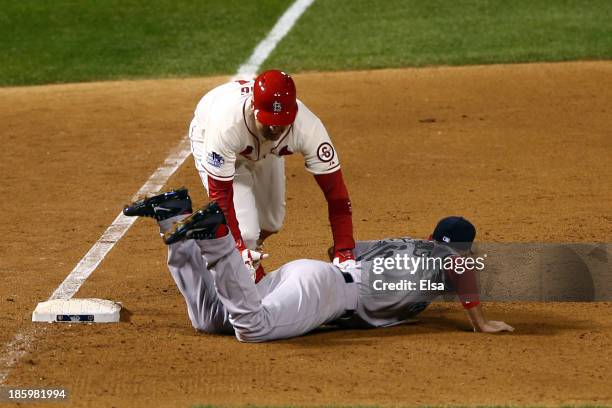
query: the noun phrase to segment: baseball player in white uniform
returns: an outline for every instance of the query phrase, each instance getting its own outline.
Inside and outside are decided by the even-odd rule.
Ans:
[[[262,72],[254,81],[233,81],[220,86],[207,93],[198,104],[189,131],[192,151],[197,169],[210,198],[218,203],[225,214],[229,228],[246,263],[250,265],[250,258],[262,256],[253,252],[260,249],[265,239],[280,230],[285,216],[285,173],[283,156],[300,152],[304,157],[306,170],[313,174],[327,201],[334,246],[334,262],[344,267],[354,262],[354,246],[351,205],[340,167],[338,155],[322,122],[296,96],[295,84],[289,75],[276,69]],[[261,264],[256,272],[256,283],[264,276]]]
[[[391,326],[410,321],[421,312],[436,298],[446,292],[457,292],[475,331],[488,332],[514,331],[512,327],[503,322],[485,319],[479,300],[476,278],[472,270],[450,269],[440,266],[405,269],[398,265],[393,266],[383,275],[378,275],[376,259],[388,260],[428,256],[437,259],[459,258],[469,253],[475,234],[474,226],[462,217],[448,217],[438,223],[431,240],[417,240],[406,238],[359,242],[356,249],[357,262],[343,270],[332,263],[304,259],[291,262],[264,276],[256,285],[230,233],[223,213],[216,201],[191,214],[191,202],[186,189],[179,189],[136,202],[124,208],[124,214],[130,216],[149,216],[157,219],[165,242],[168,246],[168,267],[187,304],[188,314],[195,329],[210,333],[234,334],[242,342],[259,342],[300,336],[324,324],[331,324],[346,328],[369,328]],[[393,286],[393,290],[376,291],[386,283],[410,288],[411,283],[420,290],[397,290],[400,286]],[[422,282],[428,282],[424,289]]]

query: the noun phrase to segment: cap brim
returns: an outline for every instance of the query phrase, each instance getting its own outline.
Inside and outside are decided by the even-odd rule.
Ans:
[[[297,113],[297,103],[295,109],[290,111],[278,112],[278,113],[259,110],[255,112],[257,120],[261,123],[267,126],[287,126],[292,124],[295,120]]]

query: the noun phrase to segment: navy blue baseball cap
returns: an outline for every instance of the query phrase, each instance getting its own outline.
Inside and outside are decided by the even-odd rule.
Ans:
[[[464,251],[466,250],[470,250],[476,234],[476,230],[473,224],[463,217],[457,216],[450,216],[439,221],[433,233],[432,238],[436,241],[447,245],[455,249]]]

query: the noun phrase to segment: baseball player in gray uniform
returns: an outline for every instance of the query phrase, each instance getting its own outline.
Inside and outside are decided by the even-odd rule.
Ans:
[[[187,304],[188,314],[194,328],[202,332],[233,334],[242,342],[259,342],[300,336],[324,324],[329,324],[347,328],[368,328],[392,326],[412,320],[442,293],[454,292],[458,294],[475,331],[484,332],[514,331],[512,327],[503,322],[486,320],[479,302],[474,270],[464,268],[461,273],[441,262],[426,266],[424,259],[456,261],[468,255],[475,235],[474,226],[462,217],[448,217],[439,222],[430,241],[406,238],[358,242],[356,248],[357,261],[354,267],[342,270],[330,262],[303,259],[290,262],[268,274],[256,284],[236,247],[222,211],[215,201],[193,213],[187,189],[178,189],[132,203],[124,208],[124,215],[153,217],[158,221],[164,241],[168,246],[168,267]]]

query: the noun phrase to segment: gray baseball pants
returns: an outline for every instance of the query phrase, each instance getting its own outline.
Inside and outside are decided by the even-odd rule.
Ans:
[[[267,275],[256,285],[236,248],[233,237],[229,234],[223,238],[210,240],[184,240],[168,247],[168,267],[186,302],[190,319],[194,328],[209,333],[234,333],[238,340],[245,342],[257,342],[294,337],[307,333],[325,323],[338,319],[348,310],[357,309],[358,289],[356,283],[346,283],[340,271],[330,263],[313,260],[299,260],[288,263]],[[172,224],[167,220],[161,223],[162,229]]]

